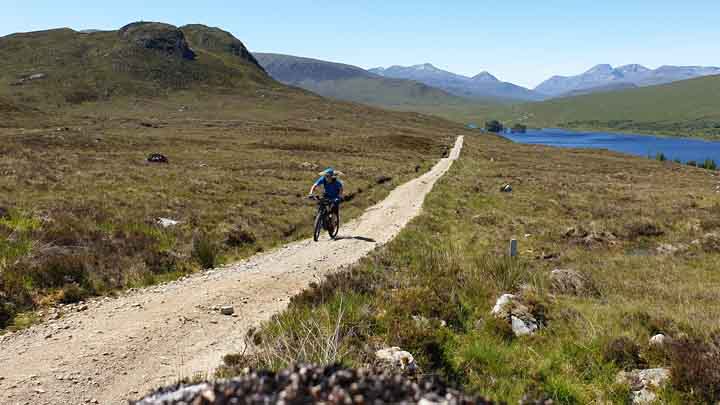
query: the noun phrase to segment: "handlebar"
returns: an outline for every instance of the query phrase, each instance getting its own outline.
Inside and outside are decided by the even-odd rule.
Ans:
[[[334,201],[328,198],[315,195],[309,195],[307,198],[310,200],[322,201],[322,200],[330,202]],[[341,202],[343,201],[343,198],[341,197],[337,199]]]

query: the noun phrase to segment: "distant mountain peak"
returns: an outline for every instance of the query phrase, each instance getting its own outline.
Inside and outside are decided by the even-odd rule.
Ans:
[[[540,84],[534,89],[539,93],[555,97],[571,94],[584,94],[611,89],[627,88],[631,86],[642,87],[662,84],[720,73],[720,68],[697,66],[662,66],[654,70],[639,64],[630,64],[614,68],[608,64],[600,64],[579,75],[565,77],[561,76],[554,76]]]
[[[622,66],[621,66],[615,69],[623,73],[643,73],[651,71],[651,69],[639,64],[630,64]]]
[[[415,69],[416,70],[422,70],[435,71],[440,70],[430,63],[422,63],[424,64],[420,64],[411,66],[411,68]]]
[[[487,71],[483,71],[477,75],[472,78],[473,81],[497,82],[501,81],[496,77],[488,72]]]
[[[613,67],[609,64],[599,64],[586,71],[585,74],[607,74],[612,73],[613,69]]]

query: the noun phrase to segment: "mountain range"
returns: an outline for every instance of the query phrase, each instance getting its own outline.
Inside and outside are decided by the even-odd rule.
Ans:
[[[355,66],[296,56],[267,53],[254,53],[259,64],[276,80],[289,85],[300,87],[326,97],[398,109],[413,109],[418,106],[467,104],[469,101],[442,90],[416,81],[384,77]]]
[[[485,99],[492,98],[500,100],[525,101],[537,101],[546,97],[526,88],[510,83],[501,81],[488,72],[483,72],[473,77],[469,77],[442,70],[428,63],[406,67],[401,66],[381,67],[368,70],[378,75],[391,78],[414,80],[441,89],[458,96],[469,98],[478,98]]]
[[[663,66],[653,70],[638,64],[625,65],[615,68],[608,64],[600,64],[579,75],[571,76],[554,76],[537,86],[534,90],[539,93],[551,98],[597,92],[604,92],[635,87],[643,87],[671,83],[677,81],[712,75],[720,75],[720,68],[716,67],[686,66]]]

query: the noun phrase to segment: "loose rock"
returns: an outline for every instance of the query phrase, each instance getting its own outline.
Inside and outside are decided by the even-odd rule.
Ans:
[[[417,367],[413,356],[409,352],[405,351],[398,347],[391,347],[376,351],[375,355],[378,360],[394,368],[398,368],[401,370],[415,371]]]
[[[637,405],[654,403],[657,399],[657,393],[667,382],[670,377],[670,370],[662,368],[655,369],[635,370],[628,372],[621,372],[617,379],[620,384],[629,384],[631,388],[630,398],[632,403]]]
[[[652,346],[661,347],[666,345],[669,343],[670,339],[669,337],[663,334],[659,334],[652,336],[649,341],[649,344]]]
[[[167,228],[175,226],[181,223],[180,221],[175,220],[167,218],[159,217],[156,221],[158,225],[159,225],[164,228]]]
[[[509,322],[512,328],[513,332],[516,336],[523,336],[533,334],[541,327],[541,323],[537,320],[528,307],[522,302],[520,298],[512,294],[503,294],[497,301],[491,313],[495,318]]]
[[[577,271],[564,269],[555,269],[550,273],[551,289],[555,292],[561,294],[584,296],[596,296],[600,294],[597,289],[589,278]]]
[[[148,156],[147,161],[151,163],[165,163],[165,164],[169,163],[169,162],[168,158],[164,155],[157,153],[153,153]]]
[[[232,306],[223,306],[220,308],[220,312],[224,315],[232,315],[234,312],[234,307]]]

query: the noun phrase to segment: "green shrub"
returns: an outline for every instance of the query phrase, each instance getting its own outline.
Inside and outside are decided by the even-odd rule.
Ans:
[[[256,242],[256,237],[253,232],[249,228],[249,226],[241,224],[237,224],[231,228],[227,235],[225,242],[228,246],[233,247],[237,247],[248,244],[252,244]]]
[[[606,362],[610,362],[625,370],[630,370],[644,367],[645,363],[640,354],[640,347],[631,338],[622,336],[622,337],[614,338],[607,342],[603,349],[603,357]]]
[[[532,274],[528,268],[527,263],[516,258],[511,258],[506,256],[488,255],[474,257],[471,263],[471,267],[468,271],[471,279],[483,284],[492,283],[497,292],[513,292],[518,290],[521,285],[532,281]]]
[[[702,164],[697,167],[700,167],[709,170],[717,170],[717,165],[715,161],[711,159],[706,159]]]
[[[199,232],[194,235],[192,243],[192,257],[201,265],[203,269],[210,269],[216,267],[218,263],[220,250],[217,244],[207,232]]]
[[[490,120],[485,123],[485,127],[486,131],[495,133],[499,133],[503,131],[504,127],[502,123],[497,120]]]
[[[671,347],[671,382],[676,389],[686,393],[697,402],[716,403],[720,400],[720,335],[716,334],[708,341],[698,338],[684,338],[675,340]]]
[[[88,291],[76,283],[72,283],[63,287],[61,293],[60,302],[67,304],[75,303],[86,299],[91,295]]]

